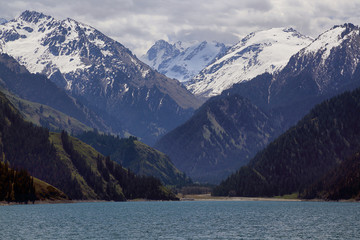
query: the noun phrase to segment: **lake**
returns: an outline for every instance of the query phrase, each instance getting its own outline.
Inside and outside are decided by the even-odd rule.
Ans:
[[[0,239],[360,239],[360,203],[317,202],[247,201],[183,201],[179,202],[110,202],[88,203],[24,205],[0,206]]]

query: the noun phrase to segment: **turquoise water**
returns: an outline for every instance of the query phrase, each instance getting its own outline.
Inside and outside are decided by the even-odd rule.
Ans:
[[[360,203],[312,202],[302,202],[230,201],[209,202],[203,201],[195,201],[191,202],[124,202],[57,204],[0,206],[0,239],[360,239]]]

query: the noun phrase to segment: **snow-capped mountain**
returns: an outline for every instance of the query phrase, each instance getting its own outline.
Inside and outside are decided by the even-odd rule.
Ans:
[[[359,65],[360,59],[360,28],[351,24],[343,24],[345,25],[335,26],[322,34],[317,38],[308,46],[292,56],[287,65],[273,80],[269,89],[269,95],[268,100],[271,105],[280,105],[289,104],[294,101],[302,101],[312,95],[316,96],[337,94],[343,90],[348,89],[353,89],[354,86],[360,85],[359,79],[360,69]]]
[[[224,44],[216,42],[209,42],[205,41],[201,42],[188,42],[190,43],[179,42],[172,44],[169,43],[164,40],[159,40],[153,45],[141,59],[159,72],[171,78],[175,78],[182,82],[186,82],[195,76],[204,68],[213,61],[219,55],[223,54],[226,50],[226,48]]]
[[[139,60],[128,49],[118,42],[106,36],[92,27],[69,18],[64,20],[57,20],[52,17],[33,11],[25,11],[19,17],[0,26],[0,51],[12,56],[32,73],[43,73],[59,86],[65,89],[70,93],[98,112],[105,112],[113,116],[113,124],[115,129],[121,129],[139,137],[150,143],[157,137],[187,118],[194,108],[199,106],[198,100],[177,81],[168,78],[156,72]]]
[[[195,180],[200,179],[210,181],[212,177],[219,176],[227,171],[235,171],[239,165],[247,161],[266,145],[299,121],[316,105],[347,90],[353,90],[360,87],[360,28],[351,24],[345,24],[340,26],[336,26],[322,34],[309,45],[293,55],[283,69],[275,75],[265,73],[250,80],[235,84],[217,97],[209,100],[185,123],[167,134],[158,141],[157,148],[165,153],[189,176]],[[327,124],[311,117],[311,122],[322,124]],[[334,123],[338,131],[342,131],[344,126]],[[344,151],[331,144],[328,148],[334,148],[339,152]],[[352,144],[352,140],[344,139],[347,145]],[[358,121],[354,120],[352,124],[357,127]],[[330,139],[332,131],[335,135],[336,129],[332,129],[329,136]],[[303,138],[308,139],[304,134]]]
[[[220,94],[224,90],[229,88],[234,84],[251,79],[265,72],[272,73],[280,71],[287,63],[292,55],[311,43],[313,39],[303,35],[291,28],[275,28],[267,30],[255,32],[251,33],[231,48],[221,57],[204,69],[187,84],[187,88],[196,95],[206,98]]]

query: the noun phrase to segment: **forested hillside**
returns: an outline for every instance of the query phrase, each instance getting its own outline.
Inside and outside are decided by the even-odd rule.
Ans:
[[[47,128],[51,131],[60,132],[58,131],[64,130],[70,133],[74,134],[78,134],[85,131],[88,131],[92,129],[76,119],[57,110],[53,108],[43,104],[38,103],[25,100],[13,94],[8,91],[1,89],[1,90],[5,95],[8,100],[13,104],[24,118],[24,120],[31,122],[38,126],[41,126]]]
[[[58,189],[40,180],[29,175],[28,171],[23,169],[15,171],[14,169],[10,168],[8,163],[0,163],[0,201],[14,202],[23,203],[33,202],[36,200],[68,200],[68,197],[62,192]]]
[[[245,82],[241,82],[222,92],[220,96],[209,100],[200,110],[206,105],[219,106],[223,105],[219,111],[197,111],[190,120],[167,134],[159,140],[156,146],[162,151],[171,157],[177,167],[197,181],[192,171],[199,169],[204,170],[211,164],[216,165],[216,170],[224,172],[229,165],[222,166],[218,163],[230,160],[238,165],[232,164],[231,172],[248,162],[260,150],[264,148],[267,144],[301,120],[316,104],[349,90],[353,90],[360,87],[360,67],[358,63],[360,58],[360,42],[359,27],[351,24],[345,24],[340,26],[335,26],[317,37],[313,42],[292,56],[280,72],[265,73]],[[242,108],[236,108],[236,105],[224,104],[232,96],[237,96],[248,99],[248,105],[264,114],[253,114],[249,110],[240,115]],[[233,73],[238,73],[247,68],[247,64],[235,64]],[[224,125],[235,117],[235,121],[232,121],[234,128],[229,128]],[[250,66],[258,67],[261,62],[251,61]],[[213,126],[206,123],[210,116],[214,122]],[[225,62],[234,63],[231,58],[224,56]],[[235,54],[234,59],[248,61],[247,57],[243,59]],[[178,164],[187,165],[187,169],[182,169]],[[258,46],[253,50],[249,50],[252,54],[257,52]],[[256,148],[254,144],[246,144],[253,142],[262,146]],[[270,125],[273,131],[266,131]],[[232,154],[236,155],[237,159],[231,158]],[[227,76],[225,71],[220,77]],[[204,175],[211,175],[206,170]],[[276,53],[286,52],[276,50]],[[258,57],[255,53],[254,60]],[[209,94],[205,90],[204,94]],[[212,154],[213,152],[222,154]],[[266,117],[262,117],[265,113]]]
[[[155,147],[170,156],[176,166],[187,174],[195,181],[217,184],[231,174],[234,170],[247,163],[256,153],[267,145],[276,131],[276,126],[271,116],[245,98],[235,94],[229,96],[219,97],[215,97],[209,100],[201,107],[196,112],[188,121],[167,134],[158,141]]]
[[[104,123],[105,115],[101,118],[82,104],[81,102],[67,95],[65,91],[59,88],[45,76],[40,74],[31,74],[25,67],[21,65],[13,58],[5,54],[0,54],[0,86],[13,94],[25,100],[49,106],[70,116],[91,127],[95,127],[105,131],[111,128]],[[44,122],[49,122],[49,120],[43,119]]]
[[[35,126],[31,123],[25,122],[14,107],[9,102],[3,94],[0,94],[0,131],[1,135],[0,154],[2,162],[8,162],[11,168],[27,170],[31,175],[51,184],[61,190],[72,199],[89,199],[122,200],[137,198],[158,199],[175,199],[175,196],[161,184],[160,180],[150,177],[140,177],[125,169],[120,165],[104,157],[89,146],[76,139],[70,138],[64,130],[61,134],[55,133],[50,134],[47,129]]]
[[[312,199],[317,198],[330,200],[349,199],[353,199],[360,200],[360,153],[358,152],[351,157],[350,157],[344,161],[337,167],[324,176],[322,179],[304,190],[300,195],[301,198]]]
[[[90,145],[105,156],[109,156],[115,161],[136,174],[140,175],[153,176],[160,179],[164,184],[169,185],[177,186],[179,187],[191,183],[191,180],[185,176],[185,174],[178,170],[174,165],[168,156],[157,150],[137,140],[137,137],[121,138],[106,134],[100,134],[95,131],[86,131],[76,137]]]
[[[321,179],[328,184],[322,186],[329,191],[333,183],[339,184],[336,189],[342,189],[341,182],[347,174],[356,176],[358,172],[350,173],[355,169],[352,164],[343,161],[354,155],[360,149],[360,126],[358,121],[360,117],[360,88],[352,92],[347,92],[324,102],[318,105],[295,126],[288,130],[255,156],[248,165],[241,168],[218,186],[214,191],[214,195],[258,196],[275,196],[299,192],[302,197],[323,197],[317,191],[323,190],[321,185],[308,190],[308,188]],[[337,166],[342,173],[325,175]],[[347,198],[347,195],[338,194],[336,198]],[[355,155],[353,162],[355,167],[357,158]],[[356,196],[356,192],[351,194]]]
[[[0,162],[0,202],[5,200],[9,202],[11,201],[22,202],[35,201],[36,197],[35,192],[35,188],[33,178],[29,175],[27,171],[23,170],[14,172],[14,170],[9,168],[8,163],[4,164]]]

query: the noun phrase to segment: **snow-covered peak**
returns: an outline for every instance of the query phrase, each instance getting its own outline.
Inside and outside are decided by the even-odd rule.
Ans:
[[[343,41],[351,38],[352,36],[360,34],[360,28],[350,23],[346,23],[348,24],[334,26],[334,27],[327,31],[322,34],[312,42],[309,46],[302,50],[300,54],[306,55],[309,54],[316,54],[320,53],[323,61],[323,64],[328,57],[330,56],[331,50],[341,45]]]
[[[179,41],[173,44],[171,44],[163,40],[159,40],[148,50],[147,54],[142,57],[142,60],[158,71],[168,76],[168,77],[177,79],[183,82],[187,81],[196,75],[201,70],[214,60],[219,54],[223,53],[226,49],[224,44],[216,42],[209,42],[205,41],[201,42],[196,41],[190,42],[183,42]]]
[[[164,59],[168,59],[174,56],[177,56],[180,52],[180,51],[176,45],[173,45],[164,40],[157,40],[154,45],[148,50],[146,55],[142,57],[144,61],[155,69],[158,70],[160,65]]]
[[[347,84],[354,84],[356,77],[355,77],[359,70],[360,56],[360,28],[351,24],[337,25],[326,31],[320,35],[310,44],[291,57],[288,65],[273,80],[271,84],[271,90],[274,94],[281,91],[282,88],[288,84],[289,79],[302,75],[308,76],[301,84],[301,89],[313,89],[310,91],[318,91],[319,94],[323,94],[343,88]],[[309,86],[306,86],[306,81]]]
[[[23,65],[32,73],[40,73],[45,75],[52,81],[76,98],[80,98],[82,103],[96,112],[106,113],[105,117],[117,131],[125,131],[153,142],[160,134],[174,127],[186,118],[197,106],[201,103],[177,81],[166,77],[152,70],[149,66],[142,62],[128,49],[118,42],[108,37],[92,27],[71,19],[58,20],[38,12],[25,11],[21,16],[5,24],[0,26],[0,52],[7,53]]]
[[[75,39],[79,37],[79,33],[75,30],[76,24],[73,22],[56,20],[51,17],[38,12],[30,11],[25,11],[16,19],[8,22],[0,28],[1,32],[0,36],[4,41],[0,43],[2,51],[16,58],[20,63],[25,65],[31,73],[44,72],[50,67],[54,67],[64,73],[75,71],[79,68],[84,68],[86,64],[81,60],[79,52],[81,47],[77,46],[77,51],[69,51],[69,45],[76,45]]]
[[[50,16],[34,11],[25,11],[19,17],[0,26],[0,51],[8,54],[12,56],[32,73],[42,73],[51,78],[59,72],[64,75],[60,82],[54,81],[60,86],[70,90],[74,87],[73,81],[86,69],[94,66],[104,72],[106,82],[105,86],[113,82],[114,74],[114,67],[118,70],[127,69],[123,66],[130,62],[133,57],[130,51],[119,43],[101,33],[92,27],[69,18],[62,20],[57,20]],[[146,69],[139,63],[140,61],[136,59],[135,67],[145,75]],[[81,87],[80,92],[85,88]]]
[[[175,47],[181,51],[185,51],[187,49],[197,45],[201,43],[200,41],[191,41],[185,42],[181,41],[177,41],[174,45]]]
[[[35,24],[39,22],[39,21],[43,19],[50,20],[55,20],[50,16],[48,16],[44,14],[39,12],[26,10],[17,18],[17,21],[21,20],[30,23],[35,23]]]
[[[313,39],[303,35],[291,28],[274,28],[269,30],[253,32],[249,34],[238,43],[231,48],[221,57],[201,71],[186,87],[196,95],[206,98],[220,94],[224,90],[231,87],[233,84],[252,79],[258,75],[266,72],[273,73],[281,70],[287,63],[292,55],[311,43]]]

